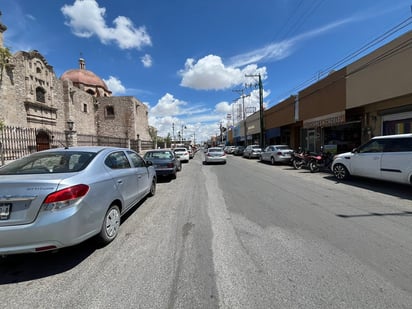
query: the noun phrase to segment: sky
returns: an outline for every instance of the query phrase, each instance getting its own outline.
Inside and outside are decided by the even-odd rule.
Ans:
[[[157,128],[159,137],[176,136],[183,131],[183,139],[203,142],[220,133],[220,128],[235,124],[242,119],[241,107],[243,101],[247,115],[259,111],[258,75],[262,80],[264,109],[270,108],[325,76],[330,72],[341,68],[411,29],[412,0],[258,0],[254,1],[238,0],[63,0],[0,0],[1,20],[8,28],[4,35],[4,45],[13,52],[37,50],[43,55],[59,77],[67,70],[79,68],[79,57],[85,60],[86,68],[102,78],[115,96],[134,96],[149,107],[149,124]]]

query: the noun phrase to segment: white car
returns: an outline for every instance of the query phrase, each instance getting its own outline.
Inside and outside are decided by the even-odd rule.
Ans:
[[[350,152],[339,154],[335,156],[331,167],[334,174],[337,179],[342,180],[347,178],[351,175],[371,178],[408,184],[412,184],[412,134],[399,134],[397,135],[392,135],[375,137],[363,145]]]
[[[226,164],[226,160],[227,160],[226,154],[223,149],[224,148],[218,147],[210,147],[205,154],[205,158],[204,162],[205,164],[214,163],[219,163]]]
[[[178,147],[174,149],[174,151],[175,155],[179,158],[181,162],[189,162],[190,158],[190,155],[188,149],[184,147]]]

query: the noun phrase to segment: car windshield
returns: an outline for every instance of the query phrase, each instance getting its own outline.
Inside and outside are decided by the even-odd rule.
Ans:
[[[255,149],[260,149],[260,146],[253,146],[250,148]]]
[[[39,152],[12,162],[0,169],[0,175],[27,174],[44,174],[57,173],[76,172],[85,168],[95,156],[97,153],[89,152],[81,152],[58,151],[54,152]]]
[[[280,145],[275,147],[279,150],[286,150],[291,148],[287,145]]]
[[[220,148],[211,148],[210,147],[209,152],[222,152],[224,151]]]
[[[173,151],[178,152],[185,152],[188,150],[185,148],[177,148]]]
[[[145,159],[155,159],[164,160],[168,160],[172,158],[173,158],[173,154],[169,151],[154,151],[152,152],[147,152],[144,156]]]

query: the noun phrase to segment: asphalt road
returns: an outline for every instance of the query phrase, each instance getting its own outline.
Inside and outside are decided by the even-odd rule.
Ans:
[[[158,182],[156,195],[143,201],[124,218],[118,238],[105,248],[98,247],[93,240],[55,253],[18,255],[0,259],[0,303],[2,308],[373,308],[412,308],[412,189],[407,186],[362,179],[339,183],[329,174],[308,172],[281,165],[273,166],[256,161],[230,156],[226,165],[202,165],[203,154],[199,152],[193,160],[184,165],[176,180]]]

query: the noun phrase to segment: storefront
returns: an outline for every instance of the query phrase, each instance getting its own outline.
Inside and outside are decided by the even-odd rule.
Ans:
[[[403,113],[391,114],[382,116],[382,134],[385,135],[412,133],[412,112],[405,112]]]
[[[344,110],[340,112],[334,113],[306,120],[303,121],[302,138],[302,147],[308,151],[318,152],[323,145],[328,151],[335,153],[340,153],[350,151],[359,145],[361,140],[360,131],[361,133],[361,122],[359,121],[346,122],[346,115]]]

